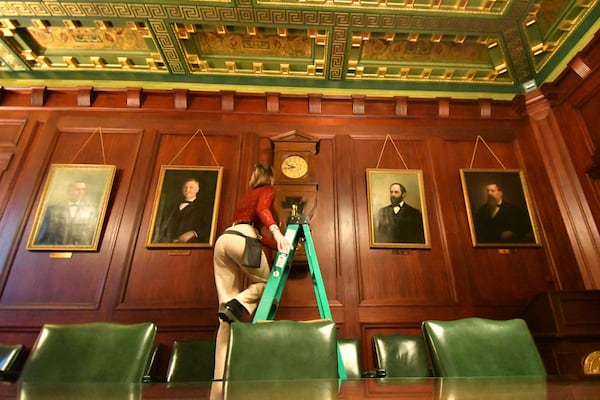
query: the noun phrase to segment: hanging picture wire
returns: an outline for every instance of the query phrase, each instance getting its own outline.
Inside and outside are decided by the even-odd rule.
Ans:
[[[97,132],[98,133],[99,133],[101,149],[102,153],[103,164],[106,165],[106,160],[104,144],[103,139],[102,129],[103,128],[99,127],[98,128],[94,130],[87,140],[84,143],[79,150],[74,156],[70,162],[70,164],[73,164],[76,159],[81,152],[87,145]]]
[[[379,157],[376,168],[379,168],[380,163],[382,158],[385,147],[388,141],[389,140],[392,144],[395,150],[403,164],[405,169],[408,169],[407,165],[397,147],[389,134],[387,134],[382,148]]]
[[[491,148],[485,141],[481,135],[477,135],[476,141],[473,152],[470,165],[469,168],[473,168],[473,164],[480,140],[486,147],[498,162],[504,170],[506,168],[504,165],[496,155]]]
[[[215,165],[220,166],[217,161],[213,152],[207,140],[205,135],[202,130],[202,129],[199,128],[182,147],[173,158],[169,163],[168,165],[172,165],[173,163],[179,156],[188,145],[193,141],[196,136],[200,133],[206,145]]]

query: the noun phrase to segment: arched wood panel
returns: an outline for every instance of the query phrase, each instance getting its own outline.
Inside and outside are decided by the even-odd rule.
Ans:
[[[224,168],[217,222],[217,235],[227,226],[233,202],[232,189],[241,178],[240,173],[241,153],[235,150],[243,147],[243,136],[235,133],[227,133],[219,135],[205,134],[208,147],[200,134],[193,138],[194,131],[186,132],[159,131],[158,152],[153,165],[151,182],[147,190],[148,195],[142,205],[143,215],[129,268],[129,274],[123,285],[122,300],[118,308],[157,308],[214,307],[216,294],[213,275],[212,248],[172,249],[150,248],[146,247],[161,166],[207,166],[214,167],[213,153],[219,165]]]
[[[447,256],[441,243],[438,216],[435,210],[439,201],[432,188],[432,164],[429,157],[427,140],[403,140],[395,136],[386,142],[385,137],[353,135],[352,150],[355,198],[357,221],[357,245],[359,249],[358,266],[360,273],[360,305],[408,305],[421,304],[428,305],[452,303],[455,291]],[[393,249],[369,248],[369,220],[367,199],[366,168],[373,168],[405,170],[405,168],[423,171],[425,205],[431,240],[431,249]],[[406,200],[410,204],[410,192]]]
[[[141,139],[140,130],[122,129],[109,129],[102,132],[102,139],[106,164],[117,166],[117,176],[113,185],[104,223],[100,244],[97,252],[73,252],[71,258],[51,258],[49,252],[25,250],[25,245],[31,230],[43,185],[33,192],[37,200],[28,217],[27,227],[20,238],[18,248],[9,270],[6,283],[0,301],[2,307],[48,308],[48,307],[93,309],[98,308],[114,244],[114,231],[118,228],[133,170],[137,157]],[[104,160],[99,134],[96,128],[82,127],[61,127],[54,132],[54,146],[48,150],[51,155],[49,159],[50,163],[102,164]],[[45,179],[49,163],[47,169],[37,171]],[[129,148],[128,152],[120,151],[124,147]],[[98,136],[89,140],[92,135]]]
[[[541,291],[555,288],[547,283],[547,277],[550,273],[544,247],[504,248],[485,248],[473,247],[471,237],[462,185],[460,179],[460,168],[507,169],[523,169],[526,183],[530,186],[527,170],[519,163],[519,159],[516,155],[519,151],[514,142],[496,141],[475,141],[445,141],[444,146],[444,153],[454,155],[443,160],[437,167],[447,169],[450,178],[440,184],[446,187],[440,191],[447,194],[456,214],[455,221],[459,224],[458,238],[449,236],[452,250],[463,254],[464,266],[454,264],[456,268],[464,268],[469,281],[470,295],[474,306],[488,306],[492,304],[517,305]],[[540,225],[539,215],[535,215],[533,219]],[[532,204],[535,199],[529,198]]]

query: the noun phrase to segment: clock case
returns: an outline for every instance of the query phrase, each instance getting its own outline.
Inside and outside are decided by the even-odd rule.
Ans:
[[[296,206],[299,215],[305,215],[310,218],[314,212],[317,202],[318,183],[316,177],[316,170],[315,157],[319,152],[320,139],[298,131],[294,130],[270,138],[273,152],[273,168],[275,197],[274,208],[279,218],[281,230],[285,232],[288,221],[293,214],[294,205]],[[308,167],[307,173],[301,177],[295,178],[288,177],[282,172],[281,167],[284,159],[293,155],[301,156],[307,161]],[[302,243],[299,243],[293,262],[294,266],[306,266],[307,262]]]

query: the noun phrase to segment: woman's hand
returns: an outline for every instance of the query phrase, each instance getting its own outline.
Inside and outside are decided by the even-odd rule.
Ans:
[[[280,231],[277,225],[272,225],[268,228],[272,233],[274,238],[277,243],[277,247],[279,252],[287,254],[290,250],[291,248],[291,244]]]

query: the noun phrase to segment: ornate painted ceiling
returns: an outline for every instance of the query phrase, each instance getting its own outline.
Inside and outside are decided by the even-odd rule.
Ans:
[[[48,0],[44,1],[0,1],[0,82],[4,87],[35,86],[60,87],[88,86],[105,87],[181,88],[193,90],[225,90],[291,93],[337,93],[396,96],[403,95],[430,97],[446,96],[509,99],[554,78],[600,28],[600,0],[223,0],[189,1]]]

